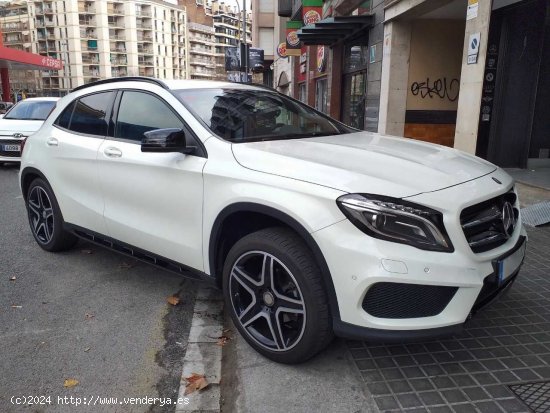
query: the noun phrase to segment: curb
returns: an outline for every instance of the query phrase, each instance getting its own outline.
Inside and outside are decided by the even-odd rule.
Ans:
[[[222,360],[222,346],[217,344],[219,339],[223,334],[223,297],[218,289],[201,284],[197,293],[186,353],[184,358],[178,398],[179,400],[188,399],[188,404],[178,404],[175,412],[220,412],[221,393],[220,388]],[[194,373],[204,375],[209,385],[204,389],[185,396],[185,390],[187,385],[186,378]]]

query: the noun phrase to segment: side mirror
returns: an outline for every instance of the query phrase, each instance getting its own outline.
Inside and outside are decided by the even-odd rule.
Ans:
[[[165,129],[157,129],[145,132],[142,139],[141,146],[141,151],[144,152],[166,153],[177,152],[189,154],[194,153],[195,147],[186,147],[186,141],[185,134],[182,129],[172,128],[167,128]]]

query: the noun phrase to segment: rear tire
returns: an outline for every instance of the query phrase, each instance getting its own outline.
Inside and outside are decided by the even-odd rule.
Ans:
[[[303,362],[314,356],[329,344],[333,336],[328,300],[319,269],[310,251],[302,239],[293,231],[283,228],[268,228],[248,235],[239,240],[230,250],[226,259],[223,272],[223,287],[226,306],[229,310],[234,324],[245,339],[254,349],[269,359],[280,363],[291,364]]]
[[[26,197],[26,204],[28,217],[31,231],[36,241],[42,249],[51,252],[55,252],[67,250],[73,247],[77,241],[77,237],[67,231],[63,227],[63,218],[59,206],[51,188],[47,182],[40,178],[36,178],[29,186]]]

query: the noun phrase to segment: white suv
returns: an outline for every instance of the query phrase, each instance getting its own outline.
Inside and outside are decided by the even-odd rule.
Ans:
[[[514,282],[524,257],[527,236],[520,222],[518,201],[510,175],[486,161],[446,147],[354,130],[295,100],[260,86],[198,81],[162,81],[144,78],[125,78],[102,81],[80,87],[60,101],[41,129],[25,141],[19,178],[33,235],[43,250],[58,251],[72,247],[79,237],[187,276],[209,281],[223,288],[227,307],[237,328],[252,347],[273,360],[290,364],[306,360],[326,346],[334,334],[341,336],[382,341],[431,338],[459,332],[467,318]]]

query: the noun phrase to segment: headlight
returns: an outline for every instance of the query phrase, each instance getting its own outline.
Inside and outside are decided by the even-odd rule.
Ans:
[[[444,228],[442,214],[435,210],[400,199],[368,194],[348,194],[338,198],[337,203],[341,210],[351,222],[368,235],[383,240],[406,244],[425,250],[448,252],[455,251]]]

